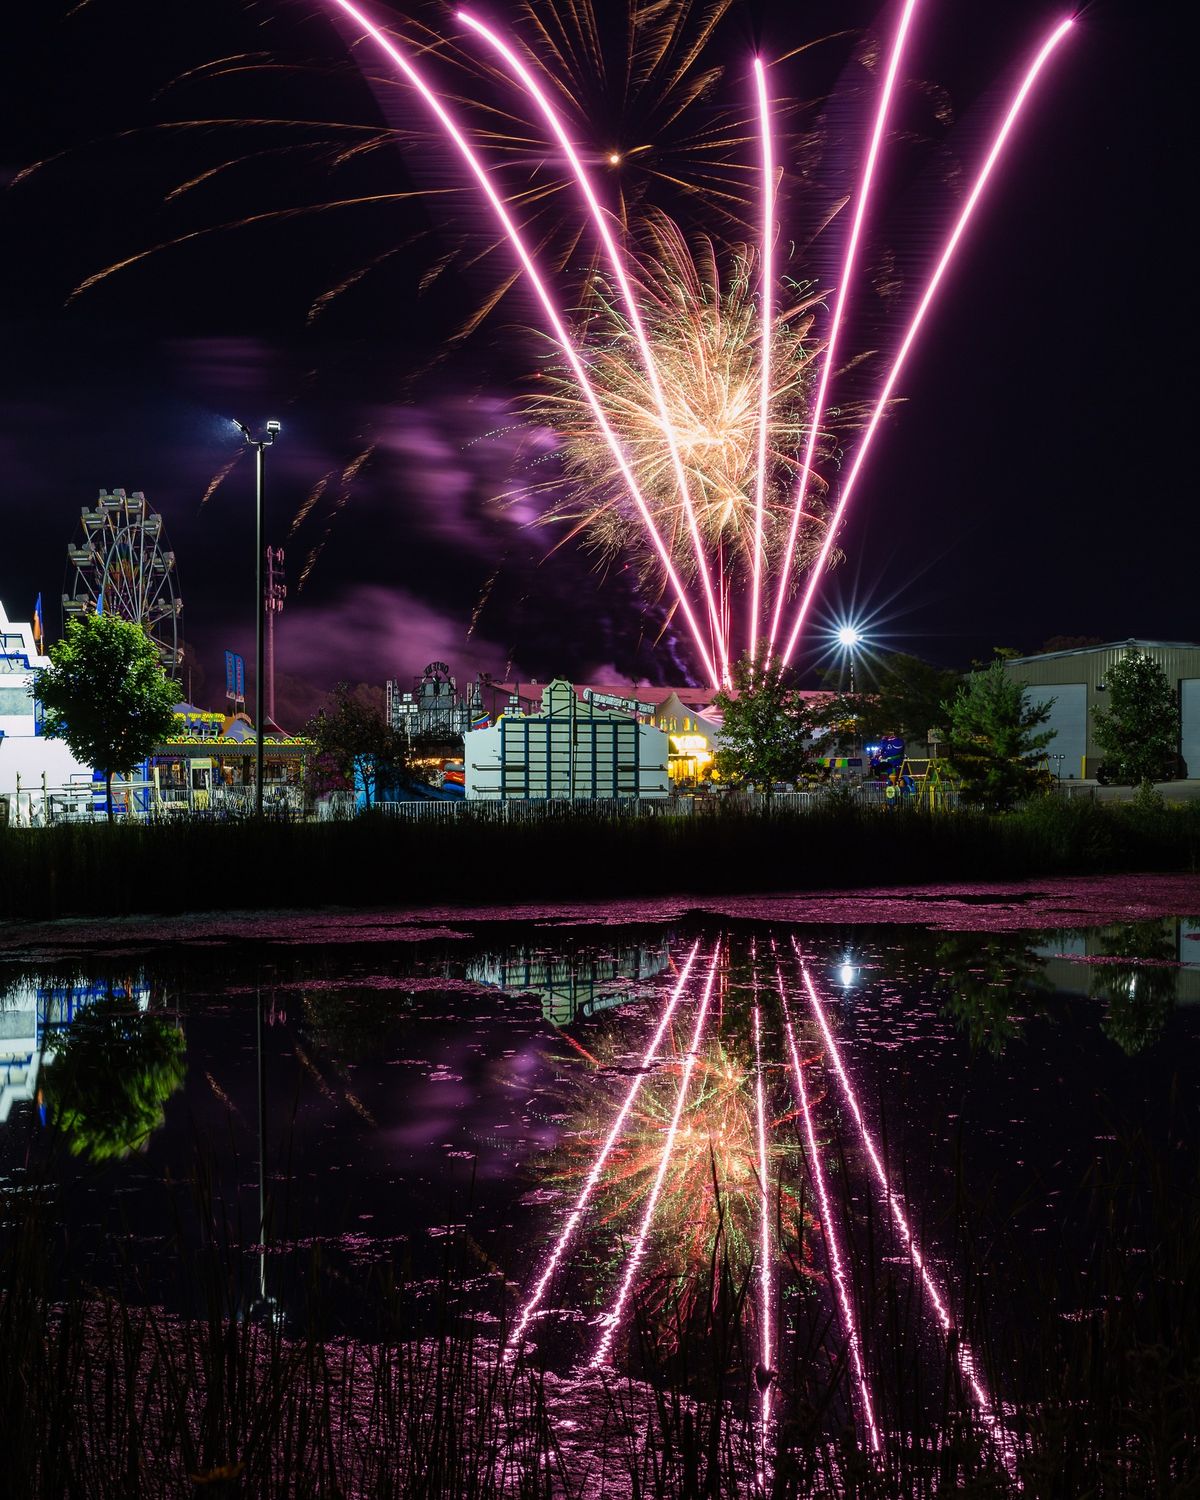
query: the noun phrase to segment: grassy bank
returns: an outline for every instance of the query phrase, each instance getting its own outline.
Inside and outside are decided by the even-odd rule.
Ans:
[[[720,807],[692,816],[602,818],[580,814],[502,823],[466,816],[450,821],[403,821],[380,815],[323,824],[189,820],[143,825],[64,824],[44,830],[0,829],[0,919],[201,910],[639,897],[724,894],[1136,871],[1200,871],[1200,802],[1172,806],[1057,801],[1051,797],[1004,816],[967,812],[934,815],[824,805],[814,810],[759,812]]]
[[[258,1300],[258,1254],[229,1205],[214,1198],[201,1152],[192,1189],[192,1231],[171,1234],[159,1249],[179,1275],[171,1313],[156,1304],[132,1252],[104,1288],[81,1279],[49,1188],[0,1193],[0,1430],[4,1431],[6,1494],[150,1500],[182,1495],[509,1500],[939,1500],[955,1494],[995,1500],[1022,1492],[1039,1500],[1141,1500],[1195,1495],[1200,1389],[1197,1347],[1200,1235],[1193,1159],[1131,1135],[1059,1209],[1089,1232],[1086,1265],[1022,1243],[1018,1224],[994,1232],[987,1206],[960,1201],[939,1235],[954,1246],[961,1320],[988,1389],[1004,1392],[1004,1444],[986,1437],[953,1351],[922,1326],[905,1257],[862,1256],[883,1230],[869,1199],[856,1207],[840,1186],[842,1216],[860,1220],[849,1270],[883,1449],[872,1455],[854,1422],[855,1398],[846,1342],[819,1291],[791,1304],[792,1325],[779,1350],[776,1417],[763,1453],[744,1310],[752,1289],[722,1261],[712,1264],[702,1319],[680,1324],[666,1364],[651,1353],[667,1322],[634,1308],[629,1374],[551,1367],[532,1349],[510,1363],[501,1357],[515,1285],[481,1273],[470,1235],[450,1236],[435,1280],[410,1283],[386,1252],[356,1289],[353,1332],[341,1314],[347,1295],[319,1259],[271,1255],[275,1316]],[[1009,1282],[1023,1289],[1017,1303],[991,1301],[992,1269],[1012,1253]]]

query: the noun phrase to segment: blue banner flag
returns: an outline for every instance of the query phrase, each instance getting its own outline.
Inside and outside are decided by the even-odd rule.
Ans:
[[[244,700],[245,694],[245,669],[244,658],[239,654],[226,650],[225,655],[226,685],[226,697],[235,700]]]

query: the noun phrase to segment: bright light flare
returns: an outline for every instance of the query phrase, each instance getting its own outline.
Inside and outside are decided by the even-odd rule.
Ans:
[[[658,1171],[646,1204],[616,1301],[611,1310],[602,1320],[603,1332],[589,1366],[594,1370],[607,1362],[615,1335],[620,1325],[645,1248],[646,1242],[673,1151],[680,1121],[701,1042],[720,956],[720,945],[718,941],[706,981],[679,1087],[675,1108],[667,1134]]]
[[[1058,25],[1044,43],[1026,73],[997,134],[918,306],[875,404],[829,523],[824,541],[814,564],[793,626],[780,660],[783,667],[789,663],[841,522],[875,435],[912,347],[945,274],[1033,86],[1047,61],[1074,24],[1068,17]],[[776,624],[771,635],[774,643],[778,628]]]
[[[776,974],[781,1010],[792,1066],[793,1076],[804,1122],[810,1170],[817,1194],[828,1261],[841,1308],[851,1359],[859,1389],[864,1427],[872,1452],[880,1452],[881,1445],[845,1270],[841,1257],[802,1067],[798,1052],[781,970],[777,967]]]
[[[717,670],[669,552],[637,484],[635,476],[599,402],[556,307],[517,228],[490,177],[463,134],[442,103],[393,41],[350,0],[331,1],[361,26],[388,55],[433,112],[483,190],[536,293],[555,337],[572,369],[599,428],[608,443],[672,587],[713,685],[720,685],[724,677]]]
[[[836,638],[840,646],[846,650],[854,650],[863,640],[862,633],[855,626],[847,624],[839,627],[836,633]]]
[[[646,1074],[653,1065],[664,1035],[686,986],[700,945],[698,938],[687,957],[658,1024],[644,1052],[638,1073],[631,1084],[621,1108],[572,1208],[540,1275],[518,1316],[505,1347],[505,1360],[511,1359],[519,1347],[528,1326],[543,1298],[599,1182],[606,1163],[613,1150],[640,1091]]]
[[[865,1120],[812,980],[793,939],[793,946],[813,1013],[824,1039],[826,1051],[854,1119],[881,1191],[940,1326],[954,1347],[960,1370],[976,1402],[980,1418],[1010,1474],[1015,1477],[1016,1457],[1012,1438],[1000,1421],[979,1377],[974,1356],[967,1342],[955,1325],[913,1234],[902,1205],[892,1189],[884,1166]]]
[[[917,1],[907,0],[893,43],[861,181],[829,332],[828,343],[810,421],[810,428],[797,487],[787,547],[777,583],[777,593],[768,640],[770,653],[774,653],[788,591],[792,561],[825,410],[831,376],[836,364],[837,347],[878,158],[883,142],[901,60]],[[832,525],[812,576],[827,558],[833,535]]]
[[[588,174],[553,105],[520,58],[497,33],[466,11],[459,11],[458,18],[486,41],[505,61],[538,108],[565,155],[606,252],[626,306],[629,325],[634,334],[653,395],[670,455],[709,613],[715,656],[720,664],[725,682],[729,679],[728,654],[710,572],[676,434],[657,369],[656,362],[642,324],[637,301],[626,270],[623,256],[611,235],[606,214],[596,196]],[[616,166],[620,157],[611,152],[609,162]]]

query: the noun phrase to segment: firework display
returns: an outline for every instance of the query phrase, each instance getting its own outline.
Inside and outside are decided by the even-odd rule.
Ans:
[[[758,651],[764,595],[773,592],[770,627],[761,635],[765,653],[790,661],[858,476],[911,348],[1037,78],[1072,23],[1064,19],[1047,38],[1023,79],[922,296],[867,423],[830,517],[816,501],[833,480],[816,470],[829,453],[824,428],[837,346],[899,71],[918,0],[906,0],[894,34],[866,155],[830,327],[814,338],[811,289],[777,317],[771,104],[763,59],[754,59],[755,109],[761,152],[758,193],[762,206],[758,252],[735,246],[723,287],[715,251],[702,252],[703,272],[690,263],[686,236],[672,235],[662,215],[643,202],[639,213],[603,204],[594,182],[598,164],[620,165],[622,150],[579,139],[589,122],[563,119],[551,96],[574,98],[552,61],[578,49],[603,72],[601,29],[587,0],[558,9],[531,3],[525,13],[550,53],[527,50],[468,14],[459,18],[491,50],[550,130],[546,143],[582,202],[581,238],[589,223],[598,242],[581,307],[568,316],[553,283],[565,260],[552,261],[533,248],[522,205],[547,191],[535,183],[513,196],[488,163],[484,144],[474,144],[425,75],[425,50],[395,41],[350,0],[330,0],[380,46],[430,110],[474,176],[540,302],[556,349],[545,394],[534,406],[562,437],[566,496],[553,509],[606,550],[634,550],[681,614],[712,685],[726,683],[739,646]],[[662,63],[677,32],[670,23],[647,55]],[[808,576],[790,628],[781,642],[787,608],[805,571]],[[683,49],[684,74],[696,52]]]

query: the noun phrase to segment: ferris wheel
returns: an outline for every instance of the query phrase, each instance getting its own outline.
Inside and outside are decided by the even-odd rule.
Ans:
[[[149,505],[142,492],[102,491],[95,509],[82,508],[79,532],[68,548],[68,571],[74,578],[62,598],[64,622],[71,617],[101,610],[141,624],[157,648],[164,668],[174,668],[182,658],[180,623],[183,602],[178,595],[175,555],[169,548],[162,516]]]

